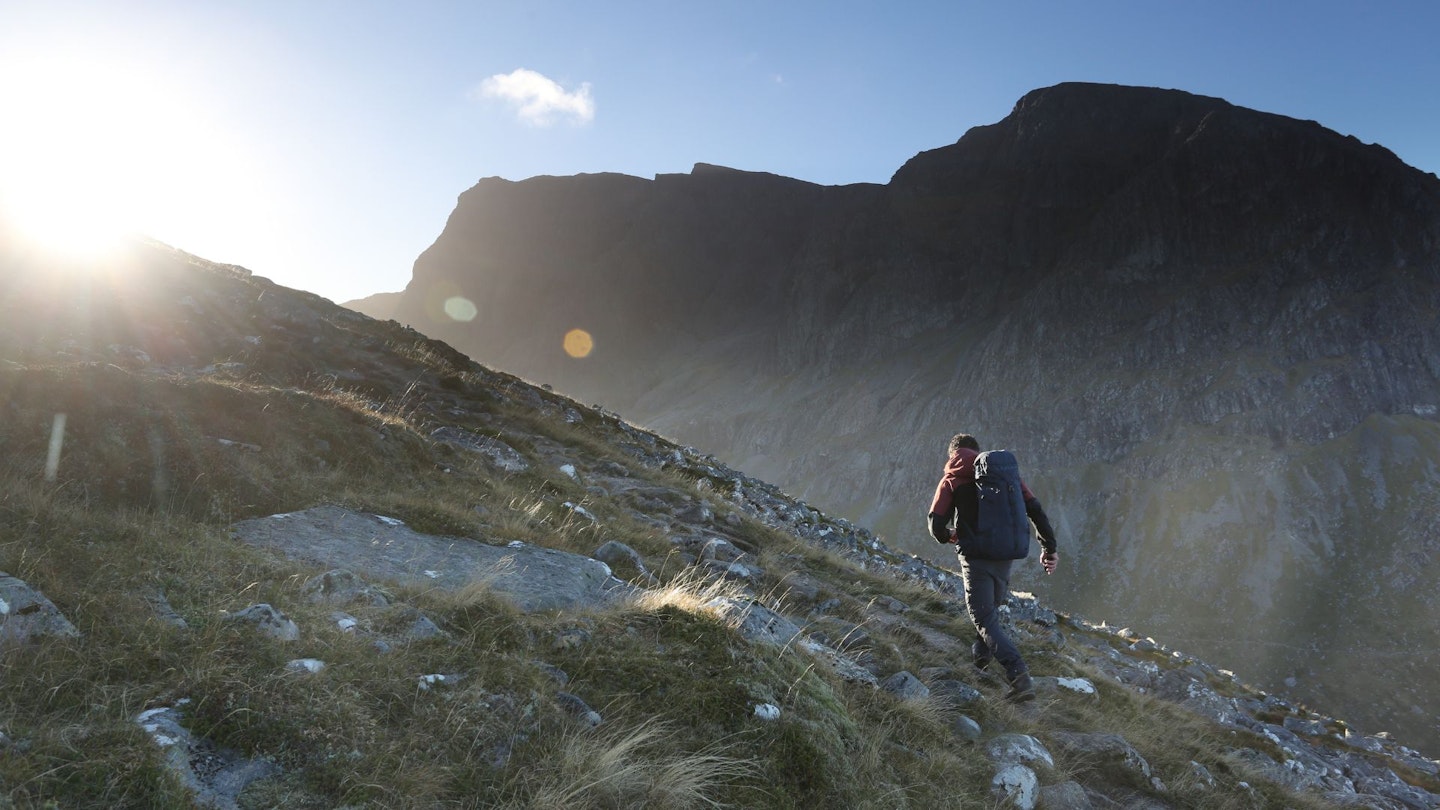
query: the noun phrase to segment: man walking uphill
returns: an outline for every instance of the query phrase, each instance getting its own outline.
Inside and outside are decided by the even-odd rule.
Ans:
[[[977,483],[977,458],[981,458],[979,442],[972,436],[962,433],[950,439],[948,460],[928,513],[930,534],[937,542],[956,545],[964,580],[966,607],[979,636],[972,649],[974,665],[983,671],[994,659],[1002,665],[1011,688],[1005,698],[1016,703],[1035,698],[1032,680],[1020,653],[1001,626],[997,608],[1008,600],[1008,584],[1013,560],[1029,555],[1029,528],[1026,524],[1015,549],[998,551],[976,544],[977,529],[986,530],[979,525],[981,488]],[[990,489],[989,463],[994,459],[998,479],[1003,479],[1003,465],[1007,463],[1020,492],[1010,494],[1011,501],[1023,500],[1023,518],[1013,518],[1016,525],[1026,519],[1035,526],[1042,546],[1041,563],[1047,574],[1053,573],[1058,562],[1055,533],[1039,501],[1019,478],[1011,454],[1000,450],[981,459],[981,475]],[[988,492],[986,509],[1006,509],[1004,480],[1000,480],[998,507]],[[986,513],[987,524],[994,515]],[[1012,510],[1020,508],[1017,501]]]

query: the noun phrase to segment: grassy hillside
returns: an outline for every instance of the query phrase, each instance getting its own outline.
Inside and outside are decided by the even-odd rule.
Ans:
[[[1255,756],[1286,763],[1287,747],[1257,731],[1215,721],[1112,677],[1111,660],[1145,672],[1189,666],[1227,698],[1267,704],[1271,722],[1313,716],[1136,638],[1061,617],[1036,622],[1011,614],[1035,675],[1089,680],[1094,697],[1052,688],[1024,707],[999,700],[1004,686],[967,666],[968,623],[952,593],[899,576],[911,562],[854,528],[616,418],[474,364],[442,344],[222,266],[146,245],[109,273],[48,274],[38,258],[8,256],[0,298],[0,569],[45,595],[79,632],[0,645],[0,807],[509,807],[984,808],[1003,804],[991,785],[1000,766],[986,748],[1003,734],[1030,734],[1057,752],[1052,766],[1034,766],[1043,787],[1075,786],[1097,807],[1328,807],[1316,783],[1283,784]],[[615,565],[615,573],[643,587],[638,596],[591,609],[522,613],[482,570],[459,590],[379,580],[383,601],[346,605],[349,628],[307,586],[326,569],[236,541],[235,522],[323,504],[386,517],[460,544],[532,544],[587,555],[611,540],[635,549],[643,566]],[[749,641],[718,606],[736,601],[778,610],[873,675],[868,683],[790,643],[778,646]],[[1128,762],[1064,747],[1064,731],[1118,733],[1148,765],[1149,779]],[[972,687],[979,696],[901,698],[873,682],[902,671]],[[470,431],[513,447],[526,464],[515,472],[435,437],[439,427]],[[298,624],[299,638],[281,642],[230,617],[263,602]],[[748,576],[736,577],[677,537],[723,537],[744,553]],[[264,775],[229,793],[204,779],[210,762],[249,763]],[[1354,748],[1354,756],[1432,790],[1436,778],[1384,751]],[[169,709],[196,742],[187,757],[145,725]],[[1343,724],[1329,723],[1325,747],[1348,751]],[[406,634],[420,615],[440,631],[426,638]],[[309,658],[325,663],[313,674],[291,664]],[[779,718],[761,719],[756,707],[777,706]]]

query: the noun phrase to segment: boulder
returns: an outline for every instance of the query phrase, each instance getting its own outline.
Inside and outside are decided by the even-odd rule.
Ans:
[[[365,603],[375,607],[385,607],[390,603],[385,594],[350,571],[342,569],[333,569],[316,576],[307,581],[302,588],[302,592],[311,602],[333,604]]]
[[[224,619],[229,622],[250,624],[263,633],[281,641],[293,641],[299,639],[300,631],[299,626],[280,611],[268,604],[262,603],[251,605],[239,611],[224,614]]]
[[[910,672],[906,671],[901,671],[895,673],[881,682],[880,686],[882,690],[891,694],[902,700],[924,700],[930,696],[931,690]]]
[[[594,728],[603,722],[602,716],[588,705],[584,700],[573,694],[561,691],[556,693],[555,698],[557,704],[571,716],[586,726]]]
[[[1021,764],[1038,763],[1047,768],[1054,768],[1054,761],[1052,755],[1040,741],[1029,735],[1012,733],[996,736],[986,746],[987,756],[998,765],[1017,763]]]
[[[1084,788],[1079,783],[1072,780],[1054,785],[1042,786],[1039,790],[1039,797],[1038,806],[1039,810],[1092,810],[1094,806]]]
[[[43,637],[77,637],[81,634],[50,600],[25,582],[6,573],[0,571],[0,647],[16,644],[22,644]]]
[[[930,682],[930,690],[931,694],[943,700],[946,704],[957,707],[972,704],[983,700],[983,694],[974,688],[960,681],[951,679],[943,679]]]
[[[782,646],[789,644],[801,634],[801,629],[787,618],[758,604],[728,597],[718,597],[706,603],[704,607],[713,614],[732,625],[741,636],[752,642]]]
[[[998,802],[1005,802],[1019,810],[1036,810],[1039,793],[1039,785],[1037,775],[1029,768],[1018,763],[1003,766],[991,780],[991,794]]]
[[[1050,735],[1053,745],[1066,756],[1084,761],[1118,766],[1137,775],[1143,781],[1149,781],[1152,776],[1150,765],[1121,735],[1110,733],[1088,733],[1064,731],[1056,731]]]

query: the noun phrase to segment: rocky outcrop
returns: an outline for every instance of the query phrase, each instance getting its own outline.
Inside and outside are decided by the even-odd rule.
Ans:
[[[1069,83],[1028,93],[1007,118],[909,160],[886,185],[832,187],[710,166],[650,180],[614,175],[482,181],[463,195],[438,241],[423,254],[393,316],[493,364],[614,409],[895,539],[902,548],[938,559],[919,522],[948,436],[960,428],[1015,451],[1060,529],[1067,567],[1060,577],[1026,583],[1062,609],[1145,626],[1276,688],[1282,684],[1368,723],[1439,741],[1427,650],[1440,649],[1440,586],[1420,560],[1438,550],[1428,520],[1440,503],[1440,401],[1440,180],[1407,167],[1392,154],[1320,126],[1177,91]],[[1302,661],[1387,661],[1384,707],[1369,699],[1373,669],[1311,671]],[[563,335],[578,327],[593,336],[593,352],[580,359],[563,352]],[[468,299],[479,314],[463,322],[444,315],[448,299]]]
[[[634,588],[612,576],[609,568],[597,560],[515,541],[501,547],[462,538],[442,537],[416,532],[394,518],[358,513],[338,507],[318,507],[304,511],[241,522],[233,528],[238,540],[318,564],[364,572],[363,576],[413,584],[431,585],[454,590],[479,585],[501,593],[523,611],[593,607],[609,604],[632,594]]]

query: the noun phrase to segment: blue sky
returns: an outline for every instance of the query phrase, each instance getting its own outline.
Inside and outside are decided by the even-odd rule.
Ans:
[[[999,121],[1028,90],[1074,80],[1177,88],[1323,124],[1390,149],[1424,172],[1440,172],[1440,7],[1436,2],[856,2],[341,2],[334,0],[219,2],[91,2],[0,0],[0,102],[8,115],[0,133],[0,195],[10,210],[119,219],[182,248],[339,301],[405,287],[414,258],[438,236],[458,194],[486,175],[510,178],[609,171],[648,177],[708,162],[829,184],[886,181],[912,154],[956,141],[969,127]]]

